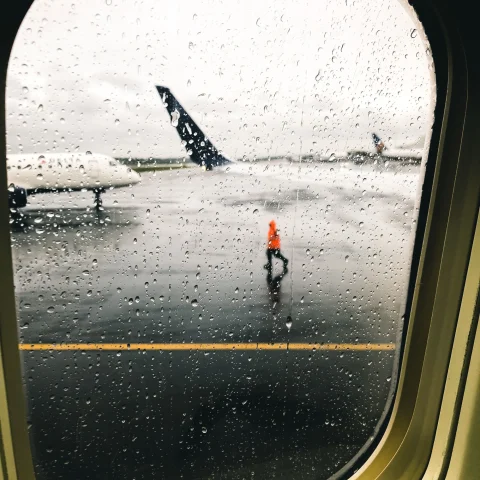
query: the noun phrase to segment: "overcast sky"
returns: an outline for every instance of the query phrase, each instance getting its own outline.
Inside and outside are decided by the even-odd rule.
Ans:
[[[184,156],[184,150],[155,89],[156,83],[168,86],[217,147],[232,158],[272,155],[337,154],[355,148],[372,148],[370,132],[376,131],[389,146],[409,145],[424,136],[429,128],[433,86],[431,60],[422,33],[405,6],[397,0],[310,0],[222,0],[184,0],[177,2],[150,0],[84,0],[80,2],[36,0],[21,27],[12,52],[7,79],[7,139],[9,152],[93,151],[115,156],[160,157]]]

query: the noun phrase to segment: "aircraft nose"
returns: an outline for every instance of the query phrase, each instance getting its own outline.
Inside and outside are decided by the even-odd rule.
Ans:
[[[121,174],[123,181],[129,184],[135,184],[140,182],[141,178],[139,174],[133,169],[129,167],[124,167],[124,168],[121,172]]]
[[[141,180],[141,178],[138,172],[137,172],[132,169],[131,172],[132,183],[135,184],[140,182]]]

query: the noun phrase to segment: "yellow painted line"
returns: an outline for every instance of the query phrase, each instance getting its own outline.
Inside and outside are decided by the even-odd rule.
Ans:
[[[245,350],[289,350],[344,351],[382,351],[395,350],[395,343],[364,343],[360,344],[334,343],[323,344],[315,343],[130,343],[72,343],[44,344],[36,343],[34,344],[19,344],[19,348],[24,351],[53,350],[59,351],[72,350],[118,351],[123,350],[139,351],[150,350],[175,351],[179,350],[186,351]]]

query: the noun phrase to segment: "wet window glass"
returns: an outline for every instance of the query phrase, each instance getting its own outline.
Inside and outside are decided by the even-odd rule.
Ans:
[[[12,51],[7,80],[7,127],[10,222],[20,338],[28,408],[29,429],[37,478],[199,479],[204,478],[254,478],[325,479],[339,471],[371,443],[394,395],[413,242],[434,104],[434,72],[428,43],[411,6],[395,1],[329,1],[221,2],[216,0],[173,2],[111,0],[74,2],[36,0],[22,25]]]

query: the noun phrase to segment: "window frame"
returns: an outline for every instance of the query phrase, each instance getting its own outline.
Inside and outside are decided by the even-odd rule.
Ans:
[[[454,441],[456,431],[466,427],[461,415],[463,392],[472,383],[467,376],[473,341],[462,349],[458,342],[459,329],[470,336],[475,332],[478,315],[478,278],[467,279],[467,267],[478,260],[478,249],[471,253],[478,210],[480,163],[475,161],[475,152],[480,152],[480,135],[475,135],[479,125],[480,99],[474,92],[475,85],[480,85],[473,21],[476,17],[467,0],[457,0],[454,5],[438,0],[418,0],[413,3],[430,43],[436,71],[437,99],[434,124],[413,256],[412,271],[407,307],[408,324],[405,330],[398,384],[389,420],[384,426],[374,452],[366,451],[336,475],[361,480],[376,478],[414,479],[423,477],[430,459],[441,465],[439,476],[447,472],[449,460],[459,453]],[[10,479],[35,479],[26,420],[26,400],[22,386],[22,370],[19,353],[7,198],[5,116],[6,73],[11,49],[18,29],[33,0],[18,0],[3,7],[4,15],[0,16],[0,59],[2,71],[0,87],[0,149],[3,153],[0,163],[0,184],[4,200],[0,205],[0,322],[0,475]],[[446,376],[452,369],[455,358],[451,357],[454,341],[467,360],[456,371],[456,382]],[[455,413],[441,415],[441,407],[445,410],[450,395],[456,400],[449,410]],[[434,452],[439,441],[449,446],[442,455]],[[475,287],[477,281],[477,296],[470,294]],[[464,296],[464,288],[470,288],[470,293]]]
[[[470,332],[475,332],[476,320],[473,298],[464,296],[468,267],[479,258],[471,256],[478,211],[480,164],[471,153],[480,149],[474,130],[478,123],[478,104],[472,100],[470,85],[478,84],[478,68],[471,68],[475,63],[472,46],[466,43],[466,25],[459,22],[458,12],[462,12],[467,18],[469,9],[458,4],[454,6],[440,2],[418,1],[413,5],[430,43],[436,72],[437,102],[428,162],[432,177],[429,187],[429,173],[427,169],[412,266],[411,289],[407,305],[408,324],[405,329],[399,380],[390,419],[376,449],[361,466],[352,466],[360,469],[350,477],[357,480],[378,479],[409,479],[421,478],[427,473],[435,443],[453,427],[453,415],[446,420],[450,428],[438,423],[442,403],[452,394],[446,388],[446,381],[451,372],[452,353],[455,335],[461,325]],[[428,478],[441,478],[450,458],[447,448],[435,460],[443,466],[437,476]],[[469,360],[469,349],[465,344],[463,350],[454,352]],[[461,306],[471,312],[464,317],[463,325],[459,324]],[[451,449],[455,440],[454,433],[450,438]],[[468,360],[462,370],[468,369]],[[425,225],[422,233],[421,222]]]

